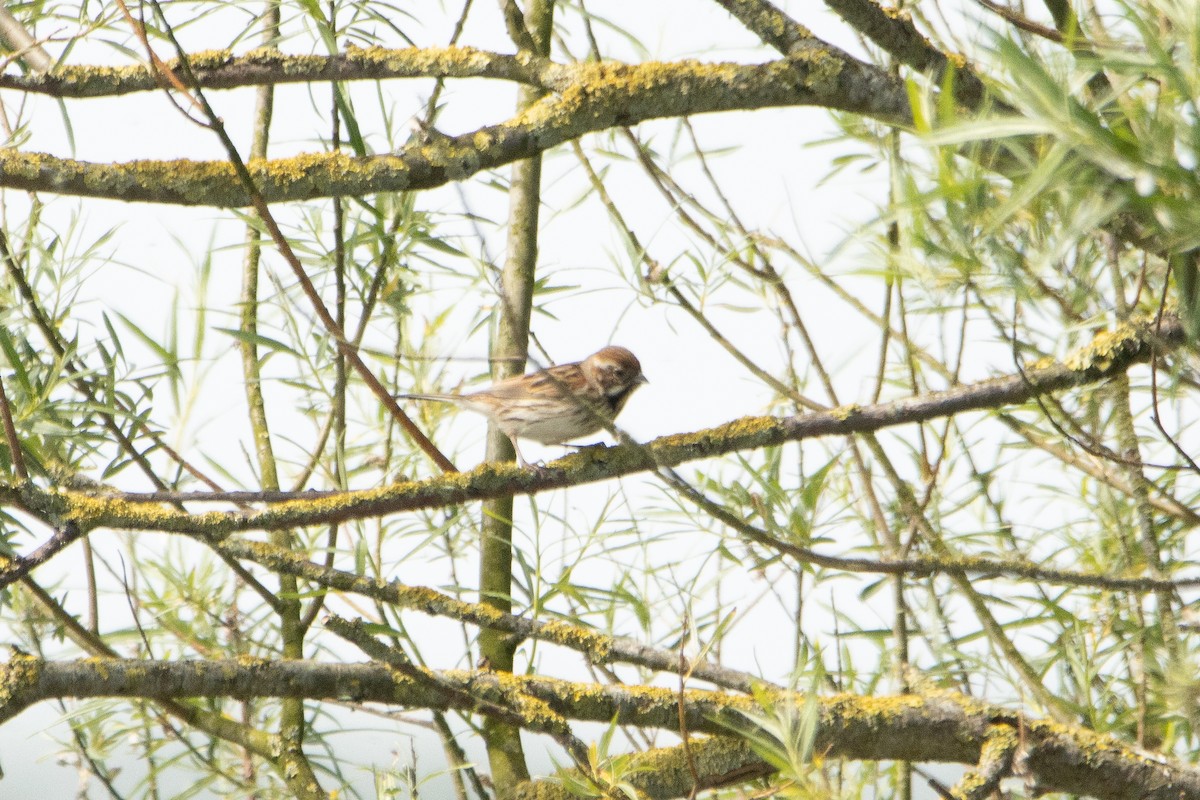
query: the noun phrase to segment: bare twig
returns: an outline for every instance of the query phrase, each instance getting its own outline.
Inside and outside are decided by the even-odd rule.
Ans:
[[[30,478],[24,461],[24,456],[13,418],[11,406],[4,385],[4,381],[0,377],[0,418],[3,422],[4,437],[7,443],[14,472],[19,480],[23,482]]]

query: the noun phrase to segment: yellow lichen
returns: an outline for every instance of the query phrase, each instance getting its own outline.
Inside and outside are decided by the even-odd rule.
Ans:
[[[806,64],[808,70],[804,78],[803,85],[811,91],[822,94],[828,94],[836,89],[837,78],[845,67],[845,59],[840,55],[824,47],[806,49],[788,57],[788,66],[800,63]]]
[[[1115,358],[1128,348],[1130,344],[1139,344],[1145,337],[1144,325],[1137,321],[1131,321],[1112,330],[1106,330],[1098,332],[1089,344],[1076,350],[1063,360],[1064,366],[1074,371],[1083,371],[1093,369],[1106,370],[1111,367]]]
[[[22,652],[14,652],[7,664],[0,664],[0,704],[11,698],[14,691],[35,684],[38,680],[44,663],[42,659]]]
[[[861,412],[861,406],[857,404],[847,404],[831,409],[829,412],[832,416],[841,421],[847,421]]]
[[[103,680],[107,680],[111,677],[110,668],[112,663],[112,659],[107,657],[89,657],[81,662],[92,666],[98,676]]]
[[[218,67],[225,66],[235,59],[232,51],[225,49],[210,49],[189,54],[188,59],[189,64],[194,68],[211,69]]]
[[[561,644],[585,653],[592,663],[605,663],[610,656],[613,642],[612,637],[560,621],[551,621],[544,624],[539,633],[539,637]]]
[[[947,61],[956,69],[961,70],[967,67],[968,61],[964,55],[952,52],[946,54]]]
[[[286,61],[290,58],[277,48],[268,46],[262,46],[252,49],[243,54],[241,59],[251,63],[262,64],[266,63],[271,64],[281,63]]]

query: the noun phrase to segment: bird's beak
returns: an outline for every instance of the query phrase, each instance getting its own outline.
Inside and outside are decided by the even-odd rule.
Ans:
[[[648,378],[646,378],[644,374],[639,375],[634,385],[648,384],[649,382]]]

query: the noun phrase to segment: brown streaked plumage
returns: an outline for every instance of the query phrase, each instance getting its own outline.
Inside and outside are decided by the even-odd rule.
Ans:
[[[647,381],[634,354],[624,347],[608,346],[579,362],[559,365],[548,369],[500,381],[486,389],[466,394],[405,394],[398,397],[455,403],[469,410],[486,415],[511,439],[521,463],[526,463],[517,447],[518,437],[546,444],[559,444],[597,432],[617,416],[634,390]]]

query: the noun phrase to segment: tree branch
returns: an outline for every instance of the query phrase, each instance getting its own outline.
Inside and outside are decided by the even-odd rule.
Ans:
[[[227,50],[208,51],[188,57],[201,89],[232,89],[253,86],[301,83],[430,77],[449,78],[492,78],[536,86],[549,90],[565,89],[572,81],[572,67],[559,65],[530,53],[507,55],[468,47],[388,49],[379,47],[365,48],[350,46],[345,52],[332,55],[290,55],[265,46],[238,56]],[[0,74],[0,88],[64,98],[93,98],[121,96],[163,88],[146,66],[138,64],[122,67],[60,65],[52,74],[32,75]],[[162,62],[172,72],[181,66],[178,58]]]
[[[955,70],[953,89],[955,99],[969,108],[978,109],[985,96],[984,84],[962,56],[943,53],[918,31],[908,14],[883,7],[873,0],[825,0],[825,4],[856,30],[860,32],[898,61],[918,71],[930,73],[935,81],[940,82],[947,70]]]
[[[427,683],[412,680],[381,664],[329,664],[312,661],[147,661],[116,659],[51,662],[21,655],[0,666],[0,721],[10,719],[36,702],[56,698],[123,697],[170,700],[192,697],[294,697],[383,703],[408,707],[473,710],[479,700],[501,704],[514,690],[531,697],[570,719],[676,730],[679,696],[672,688],[594,685],[530,676],[454,671],[438,672],[438,683],[455,689],[432,691]],[[996,741],[996,725],[1020,730],[1022,769],[1041,792],[1055,791],[1104,798],[1138,797],[1144,800],[1200,800],[1200,771],[1084,729],[1022,717],[1019,713],[949,693],[884,697],[838,696],[817,698],[817,751],[848,759],[934,761],[979,764],[986,745]],[[688,730],[720,736],[747,727],[746,713],[759,709],[752,698],[693,689],[683,699]],[[769,702],[803,705],[805,696],[788,692],[763,692]]]
[[[818,106],[862,114],[898,124],[910,122],[908,98],[902,83],[876,68],[859,62],[828,46],[782,60],[756,65],[686,61],[632,65],[612,62],[578,64],[569,68],[574,80],[507,121],[458,136],[413,143],[395,154],[358,158],[336,153],[306,154],[287,159],[249,163],[250,175],[268,203],[432,188],[532,156],[587,133],[649,120],[713,112],[779,107]],[[114,164],[100,164],[60,158],[47,154],[4,150],[0,152],[0,187],[120,200],[220,207],[241,207],[251,204],[250,195],[228,161],[136,161]]]
[[[497,497],[533,494],[555,488],[591,483],[739,451],[822,437],[854,435],[974,411],[986,411],[1024,402],[1033,397],[1104,380],[1183,343],[1185,333],[1177,317],[1165,318],[1157,340],[1153,323],[1141,319],[1097,335],[1093,342],[1059,362],[1017,374],[916,397],[867,406],[844,406],[827,412],[785,417],[743,418],[711,429],[661,437],[646,444],[587,448],[535,470],[510,465],[484,464],[471,471],[362,491],[317,493],[272,504],[267,509],[191,514],[161,504],[167,499],[202,500],[203,494],[92,494],[61,488],[46,490],[30,485],[0,487],[0,505],[16,505],[56,527],[71,519],[85,532],[97,527],[182,533],[218,539],[235,532],[332,523]]]
[[[744,740],[723,736],[692,739],[689,745],[696,768],[700,789],[742,785],[749,781],[773,774],[773,770]],[[634,753],[616,771],[622,783],[638,789],[639,796],[654,800],[687,797],[696,783],[683,747],[675,746]],[[560,778],[534,780],[517,787],[513,800],[573,800],[580,795],[571,792]],[[577,770],[577,780],[587,780]]]
[[[381,602],[509,634],[514,639],[533,639],[554,644],[579,653],[591,664],[629,663],[661,672],[678,673],[678,654],[645,644],[630,637],[610,635],[563,621],[548,622],[501,612],[488,605],[463,601],[427,587],[406,585],[366,577],[318,564],[289,551],[266,544],[231,539],[215,545],[222,554],[251,561],[273,571],[290,574],[338,591],[363,595]],[[771,685],[757,676],[701,660],[689,665],[688,676],[728,689],[747,693],[756,685]]]

